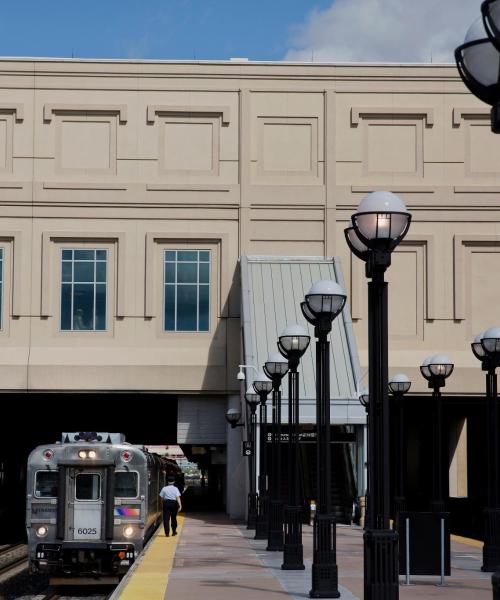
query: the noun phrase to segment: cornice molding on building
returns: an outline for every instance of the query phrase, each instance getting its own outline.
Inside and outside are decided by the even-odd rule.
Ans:
[[[389,78],[393,80],[460,80],[454,64],[382,63],[336,63],[270,62],[202,61],[149,61],[82,59],[18,58],[6,57],[0,59],[0,75],[15,73],[34,75],[38,77],[47,76],[102,76],[125,77],[130,76],[144,78],[159,76],[207,77],[246,79],[277,79],[282,78],[303,79],[341,80],[375,78]]]
[[[22,122],[24,119],[24,103],[10,103],[0,102],[0,114],[8,114],[12,113],[16,122]]]
[[[47,122],[51,122],[54,113],[102,113],[111,114],[115,113],[119,115],[119,122],[124,125],[127,121],[127,105],[105,104],[91,104],[69,103],[45,103],[43,111],[43,120]]]
[[[425,117],[427,127],[432,127],[434,124],[434,109],[429,107],[418,107],[394,106],[394,105],[390,107],[385,106],[351,107],[351,125],[355,127],[359,125],[361,118],[372,118],[381,116],[394,117]]]
[[[480,107],[460,108],[454,107],[452,113],[452,122],[454,127],[459,127],[464,119],[469,118],[490,120],[490,110],[486,107]]]
[[[42,182],[43,189],[48,190],[78,190],[101,191],[127,191],[128,185],[124,183],[109,183],[91,182],[93,183],[85,182],[74,182],[69,181],[65,182]]]
[[[212,114],[221,115],[222,123],[224,125],[229,125],[231,111],[229,106],[200,106],[189,104],[191,105],[148,105],[147,110],[147,123],[154,123],[157,115],[180,114],[205,114],[203,115]]]

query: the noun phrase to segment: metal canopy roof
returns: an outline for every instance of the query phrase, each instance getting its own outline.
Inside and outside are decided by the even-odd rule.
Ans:
[[[242,283],[242,326],[244,358],[246,365],[253,365],[260,371],[270,352],[277,351],[276,343],[280,332],[288,325],[297,323],[307,328],[311,337],[311,343],[300,363],[300,420],[304,423],[314,423],[316,419],[315,409],[316,385],[314,352],[315,348],[314,329],[301,314],[300,303],[314,282],[323,279],[335,280],[345,289],[339,258],[243,256],[240,258]],[[365,412],[358,401],[358,390],[362,388],[359,362],[348,305],[334,322],[331,335],[330,383],[331,401],[331,422],[337,424],[365,424]],[[283,382],[283,422],[287,421],[286,402],[288,398],[287,376]],[[246,369],[246,387],[252,382],[257,373],[252,369]]]

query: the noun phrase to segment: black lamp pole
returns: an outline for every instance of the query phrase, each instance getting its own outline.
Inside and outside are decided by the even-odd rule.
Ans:
[[[301,519],[302,509],[299,487],[299,463],[300,459],[299,438],[299,377],[298,368],[301,357],[309,346],[310,338],[305,329],[297,325],[293,325],[286,328],[279,338],[278,345],[279,352],[288,360],[288,386],[289,390],[288,409],[288,500],[284,510],[284,549],[282,569],[287,570],[304,570],[302,536],[302,523]]]
[[[269,487],[268,520],[268,542],[266,550],[271,551],[283,551],[283,504],[281,494],[281,381],[288,369],[288,362],[278,353],[272,353],[263,367],[264,373],[272,380],[272,425],[271,474]]]
[[[474,22],[468,31],[464,43],[455,49],[455,57],[458,71],[464,83],[477,98],[491,106],[491,132],[500,134],[500,16],[498,0],[483,0],[481,7],[482,19]],[[489,456],[488,469],[489,473],[488,500],[489,507],[485,509],[485,541],[483,549],[483,570],[488,571],[494,570],[500,563],[500,516],[496,510],[499,506],[498,463],[498,414],[496,380],[495,370],[490,374],[491,369],[487,369],[488,422]],[[500,571],[492,576],[493,595],[495,599],[500,599]]]
[[[487,417],[486,430],[487,452],[488,457],[487,468],[487,505],[484,510],[484,538],[482,570],[486,572],[500,571],[500,475],[499,471],[500,465],[500,442],[498,432],[500,426],[496,369],[500,364],[500,328],[493,327],[480,334],[471,345],[474,355],[482,362],[482,368],[486,373]]]
[[[346,240],[352,252],[366,263],[366,276],[371,279],[368,284],[368,336],[369,388],[368,485],[368,523],[364,535],[364,600],[397,600],[399,596],[398,555],[398,533],[390,528],[390,413],[388,389],[388,293],[385,272],[391,263],[391,254],[407,233],[412,218],[403,202],[392,193],[381,191],[371,193],[364,197],[352,219],[352,226],[345,230]]]
[[[312,586],[309,594],[311,598],[337,598],[341,596],[338,590],[338,569],[336,561],[336,522],[332,512],[331,483],[330,412],[330,344],[327,337],[331,331],[333,320],[341,313],[346,301],[346,294],[336,282],[328,281],[320,281],[313,285],[301,306],[304,316],[314,327],[314,332],[316,339],[316,399],[317,443],[317,511],[314,519],[313,536]]]
[[[267,453],[266,449],[267,437],[267,407],[266,405],[267,397],[272,388],[272,382],[262,372],[253,384],[254,389],[259,395],[260,404],[259,413],[259,420],[260,424],[259,435],[259,467],[257,509],[256,530],[255,539],[267,539],[268,535],[268,504],[269,498],[268,494],[267,473]]]
[[[404,414],[404,394],[408,392],[411,386],[411,383],[406,375],[402,374],[396,374],[389,382],[389,390],[393,397],[393,402],[395,417],[393,423],[396,429],[397,445],[396,467],[395,472],[395,493],[393,499],[393,511],[395,520],[397,520],[399,512],[406,511],[407,507],[405,492],[405,475],[407,467],[407,450]]]
[[[432,389],[432,413],[431,417],[432,423],[432,452],[433,474],[432,498],[428,506],[432,512],[444,512],[446,508],[444,498],[443,442],[442,409],[442,397],[440,389],[445,386],[445,381],[452,373],[454,366],[450,359],[446,356],[437,354],[424,360],[420,368],[421,373],[428,382],[428,387]]]
[[[259,395],[250,387],[245,395],[247,405],[250,410],[250,422],[249,433],[251,449],[251,453],[249,457],[249,490],[248,499],[247,522],[247,529],[256,529],[257,509],[256,484],[255,478],[256,470],[256,455],[255,450],[256,428],[256,412],[259,401]]]

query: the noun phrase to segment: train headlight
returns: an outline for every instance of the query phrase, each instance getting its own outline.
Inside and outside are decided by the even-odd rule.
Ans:
[[[90,450],[88,453],[88,458],[93,459],[97,458],[96,457],[96,452],[94,450]]]
[[[86,459],[87,457],[87,452],[85,450],[81,450],[78,452],[78,456],[82,459]]]
[[[129,525],[125,527],[123,531],[124,535],[126,538],[130,538],[134,535],[135,531],[134,527],[130,525]]]
[[[39,537],[44,537],[46,536],[48,532],[48,528],[47,527],[42,525],[43,526],[39,526],[36,530],[36,535]]]

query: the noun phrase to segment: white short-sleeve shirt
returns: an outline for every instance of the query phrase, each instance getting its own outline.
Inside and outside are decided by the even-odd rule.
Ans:
[[[160,492],[160,497],[164,500],[176,500],[179,496],[180,498],[181,494],[178,488],[174,485],[168,485],[164,487],[163,487]]]

